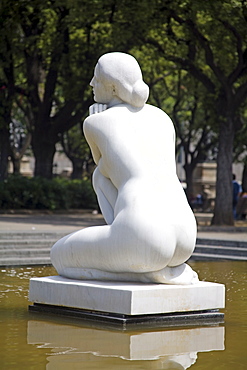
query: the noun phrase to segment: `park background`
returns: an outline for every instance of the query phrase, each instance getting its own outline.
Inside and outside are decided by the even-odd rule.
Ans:
[[[0,7],[1,34],[0,43],[0,208],[62,209],[77,208],[96,208],[96,200],[91,187],[91,175],[94,167],[91,155],[83,135],[82,126],[89,107],[93,103],[91,89],[89,85],[96,62],[102,54],[113,51],[129,52],[137,59],[142,69],[144,79],[150,88],[149,103],[159,107],[169,114],[174,123],[177,136],[176,148],[179,178],[184,184],[188,199],[192,202],[198,193],[204,193],[213,200],[208,209],[213,212],[212,225],[233,225],[232,200],[232,179],[233,165],[244,191],[247,191],[247,36],[247,5],[245,0],[217,0],[213,1],[189,0],[135,0],[20,0],[2,0]]]

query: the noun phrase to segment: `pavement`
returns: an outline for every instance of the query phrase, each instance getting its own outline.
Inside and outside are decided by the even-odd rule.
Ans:
[[[195,213],[195,218],[196,216],[198,226],[198,230],[197,237],[202,239],[225,240],[229,240],[241,242],[247,242],[247,220],[239,221],[235,221],[234,226],[211,226],[211,222],[213,215],[212,213]]]
[[[104,225],[105,222],[102,216],[95,211],[85,210],[74,210],[65,212],[27,211],[20,212],[16,211],[9,211],[5,213],[0,213],[0,266],[35,265],[39,265],[50,264],[50,250],[53,244],[63,236],[89,226]],[[195,214],[197,220],[198,226],[197,240],[196,247],[191,258],[195,260],[230,260],[247,261],[247,221],[237,221],[234,226],[228,227],[223,227],[209,226],[213,214],[200,214]]]
[[[69,211],[62,213],[58,212],[32,211],[21,211],[23,212],[11,211],[0,214],[0,234],[13,233],[33,234],[38,233],[57,234],[67,234],[89,226],[106,224],[105,223],[102,215],[95,212],[86,210],[76,211]]]
[[[64,212],[34,211],[27,211],[16,212],[18,211],[10,211],[0,214],[0,234],[15,233],[31,234],[42,233],[67,234],[89,226],[100,225],[105,224],[103,217],[95,211],[85,210],[75,210]],[[212,214],[197,213],[199,214],[195,214],[198,225],[198,238],[203,238],[223,240],[230,240],[243,241],[247,242],[247,221],[237,221],[234,226],[210,226]]]

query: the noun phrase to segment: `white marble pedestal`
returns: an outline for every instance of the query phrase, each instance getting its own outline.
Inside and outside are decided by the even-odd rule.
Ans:
[[[219,323],[224,321],[224,315],[218,310],[225,307],[225,287],[221,284],[206,282],[200,282],[194,285],[185,285],[145,284],[114,282],[86,281],[67,279],[60,276],[51,276],[40,278],[31,278],[30,283],[29,300],[34,303],[30,308],[30,310],[80,317],[97,322],[102,322],[111,325],[123,325],[166,326],[170,326]]]

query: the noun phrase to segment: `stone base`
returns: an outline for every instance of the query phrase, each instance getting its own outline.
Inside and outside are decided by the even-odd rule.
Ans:
[[[215,283],[203,282],[193,285],[180,286],[176,285],[152,284],[145,284],[114,282],[85,281],[68,279],[58,276],[52,276],[41,278],[31,278],[30,283],[29,300],[35,304],[29,310],[56,314],[60,315],[75,316],[90,320],[97,322],[107,323],[111,325],[120,325],[124,327],[127,325],[162,326],[169,326],[207,324],[223,322],[224,315],[217,310],[225,307],[225,289],[224,285]]]
[[[29,305],[29,311],[50,314],[54,314],[60,316],[65,316],[82,319],[95,324],[93,326],[112,327],[123,329],[131,329],[140,327],[142,328],[173,327],[203,325],[216,325],[224,322],[224,314],[219,312],[218,310],[208,310],[195,312],[164,314],[131,315],[122,315],[104,312],[93,311],[89,311],[81,309],[70,308],[66,307],[40,304]]]

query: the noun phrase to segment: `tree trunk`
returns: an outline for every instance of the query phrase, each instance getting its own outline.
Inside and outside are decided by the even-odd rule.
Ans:
[[[8,157],[10,152],[9,149],[9,132],[8,127],[4,127],[0,129],[0,181],[2,181],[6,179],[8,175]]]
[[[187,186],[185,192],[188,200],[191,206],[191,202],[194,196],[193,181],[193,174],[194,166],[192,169],[192,166],[188,164],[186,165],[185,163],[184,167],[186,180],[186,184]]]
[[[21,157],[17,158],[13,156],[11,156],[11,160],[13,165],[13,173],[16,174],[20,174],[21,160],[22,158]]]
[[[224,121],[222,121],[220,125],[219,138],[219,149],[217,159],[217,168],[216,191],[216,199],[215,204],[214,215],[212,221],[212,225],[234,225],[233,213],[232,200],[233,196],[232,183],[232,171],[233,151],[234,129],[233,120],[229,117]]]
[[[247,158],[244,163],[244,166],[242,176],[242,190],[243,192],[247,192]]]
[[[70,158],[71,162],[72,160],[73,170],[71,175],[71,179],[81,179],[82,177],[83,160],[84,159],[76,158]]]
[[[52,138],[50,138],[46,140],[43,139],[44,135],[40,136],[34,134],[32,138],[32,147],[35,159],[35,167],[34,176],[38,176],[43,177],[48,179],[52,179],[53,175],[53,160],[56,150],[55,143],[56,145],[56,140],[52,140]],[[47,135],[48,137],[48,132]]]

